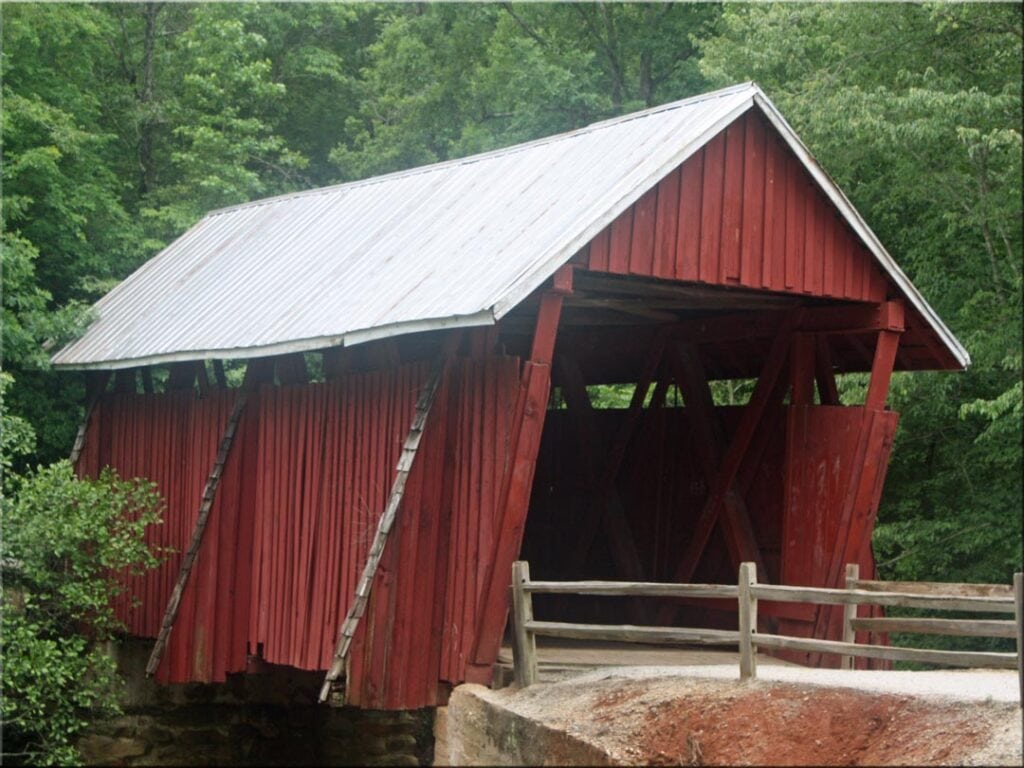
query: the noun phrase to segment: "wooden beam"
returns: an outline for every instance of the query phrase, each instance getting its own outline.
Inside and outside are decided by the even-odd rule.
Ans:
[[[201,498],[198,515],[189,546],[183,558],[178,577],[166,608],[157,639],[146,666],[146,674],[150,677],[154,675],[161,659],[179,609],[182,596],[200,548],[221,477],[233,442],[237,427],[247,400],[247,393],[244,389],[238,393],[235,403],[227,421],[216,457]]]
[[[227,389],[228,387],[223,361],[219,359],[214,359],[212,362],[216,383],[220,389]]]
[[[627,416],[616,435],[609,452],[605,473],[605,477],[612,481],[617,476],[630,439],[635,431],[635,427],[643,411],[643,404],[663,357],[667,341],[665,331],[659,331],[655,336],[645,359],[635,388],[631,400]]]
[[[201,395],[205,396],[211,389],[211,384],[206,366],[204,361],[196,361],[196,378],[198,389]]]
[[[114,372],[114,383],[113,388],[115,393],[122,394],[133,394],[137,392],[137,368],[129,368],[127,369],[121,369]]]
[[[334,379],[343,376],[348,372],[350,360],[348,349],[340,346],[324,349],[322,353],[323,359],[324,374],[326,379]]]
[[[244,387],[254,387],[260,384],[273,383],[274,371],[274,359],[269,357],[251,359],[247,361],[246,369],[243,382]]]
[[[110,371],[101,371],[93,372],[86,372],[86,400],[84,417],[78,428],[69,459],[73,469],[75,468],[84,448],[87,435],[88,426],[93,412],[97,403],[105,390],[110,377]]]
[[[552,278],[552,285],[551,292],[563,296],[571,296],[574,292],[575,270],[573,263],[568,263],[561,266],[555,273]]]
[[[665,406],[666,398],[670,383],[668,377],[662,377],[657,381],[650,403],[650,408],[661,408]]]
[[[166,391],[175,391],[189,389],[193,388],[196,378],[196,372],[195,361],[186,361],[182,362],[171,363],[168,367],[169,373],[166,385]]]
[[[615,277],[601,273],[579,270],[576,276],[576,287],[581,291],[589,293],[614,294],[637,297],[674,299],[683,302],[690,307],[735,309],[739,307],[764,309],[796,306],[802,300],[797,297],[718,287],[707,287],[650,280],[634,277]]]
[[[419,397],[413,419],[403,445],[395,472],[395,476],[385,509],[378,521],[377,528],[352,602],[345,618],[340,627],[331,666],[326,675],[319,696],[321,704],[327,700],[334,682],[341,677],[352,641],[367,605],[372,587],[389,534],[394,524],[421,441],[426,422],[445,368],[445,356],[440,356],[435,361],[428,379]]]
[[[280,385],[307,384],[309,379],[304,354],[299,352],[282,355],[276,358],[276,374]]]
[[[814,360],[815,376],[820,404],[830,406],[837,406],[841,405],[839,398],[829,343],[827,337],[820,335],[815,335],[816,343]]]
[[[506,596],[512,562],[518,557],[527,515],[538,451],[550,392],[551,370],[564,293],[549,291],[542,295],[538,311],[529,360],[524,364],[511,439],[508,448],[509,467],[504,474],[498,501],[499,519],[490,559],[480,586],[477,605],[482,606],[477,624],[469,661],[475,669],[467,668],[467,675],[486,680],[490,679],[491,668],[497,656],[508,610]],[[561,268],[572,270],[568,265]]]
[[[563,295],[554,293],[547,293],[542,297],[538,310],[538,314],[531,346],[530,362],[550,367],[553,358],[555,343],[563,302]]]
[[[730,478],[724,479],[719,475],[724,469],[724,458],[728,453],[726,436],[714,405],[712,393],[698,353],[693,345],[679,344],[670,349],[670,361],[676,380],[682,391],[690,423],[697,433],[697,438],[692,444],[709,488],[709,498],[719,486],[723,489],[721,503],[725,513],[722,519],[726,542],[735,568],[744,562],[755,562],[764,573],[763,560],[744,500],[736,483],[736,476],[741,462],[737,462]]]
[[[606,309],[661,322],[675,323],[679,317],[671,312],[652,308],[642,300],[631,299],[631,300],[609,298],[587,297],[575,297],[565,305],[567,309],[576,307]]]
[[[619,574],[634,581],[643,579],[643,570],[625,508],[621,501],[615,483],[615,474],[609,473],[607,465],[601,473],[592,457],[604,454],[602,441],[594,423],[593,409],[586,391],[583,377],[575,360],[559,354],[558,363],[563,392],[570,413],[574,418],[579,428],[581,451],[587,456],[586,469],[588,485],[593,491],[592,501],[597,508],[600,522]],[[582,569],[595,539],[597,526],[588,524],[580,532],[571,559],[578,574]],[[611,457],[605,456],[606,465],[611,464]]]
[[[799,333],[794,336],[792,349],[790,357],[791,382],[790,401],[791,405],[813,405],[814,372],[815,360],[814,351],[815,343],[813,334]]]
[[[880,410],[884,409],[900,339],[900,333],[895,331],[879,331],[872,366],[869,384],[865,401],[865,407],[869,409]]]
[[[677,569],[674,580],[682,582],[689,581],[704,550],[729,490],[760,421],[787,357],[793,333],[793,327],[799,324],[801,311],[797,310],[789,316],[776,337],[769,351],[765,366],[758,380],[750,401],[744,410],[732,441],[722,460],[715,483],[696,522],[689,542]]]
[[[643,403],[663,356],[666,342],[666,334],[660,331],[655,336],[646,355],[639,379],[634,390],[628,412],[607,451],[603,470],[597,479],[591,474],[591,481],[600,480],[598,498],[606,502],[602,519],[608,526],[605,531],[620,573],[634,579],[644,571],[636,550],[625,509],[614,486],[627,448],[643,410]],[[586,392],[585,381],[578,364],[566,357],[559,356],[559,371],[563,379],[563,389],[567,404],[585,430],[581,437],[581,445],[593,447],[601,443],[597,432],[590,423],[592,406]],[[582,569],[595,538],[596,528],[589,527],[581,531],[573,560],[577,570]],[[591,463],[587,470],[592,474],[597,468]]]

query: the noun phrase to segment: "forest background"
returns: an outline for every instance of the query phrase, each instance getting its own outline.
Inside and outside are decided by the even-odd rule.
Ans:
[[[1021,6],[1017,4],[564,4],[353,5],[345,4],[7,4],[2,5],[3,277],[3,467],[13,478],[68,455],[82,412],[84,386],[80,375],[49,370],[47,356],[85,324],[89,305],[211,209],[260,197],[355,179],[520,142],[750,79],[761,85],[972,355],[968,372],[900,375],[893,380],[892,407],[903,414],[874,541],[883,577],[1006,583],[1021,566],[1022,414]]]

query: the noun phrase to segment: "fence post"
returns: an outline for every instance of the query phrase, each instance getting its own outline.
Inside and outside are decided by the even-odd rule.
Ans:
[[[518,687],[527,687],[537,682],[537,666],[535,636],[526,629],[526,622],[532,621],[532,596],[522,586],[530,580],[528,561],[514,561],[512,568],[512,641],[514,680]]]
[[[1017,665],[1020,694],[1020,706],[1024,709],[1024,573],[1019,572],[1014,574],[1014,598],[1016,633]]]
[[[858,604],[848,603],[843,606],[842,642],[856,643],[856,635],[851,623],[857,616]],[[855,588],[855,584],[859,577],[859,564],[851,563],[846,566],[845,588],[849,590]],[[841,669],[850,670],[854,668],[854,656],[841,656]]]
[[[752,562],[744,562],[740,564],[738,585],[739,619],[740,680],[753,679],[757,677],[756,662],[756,647],[753,638],[757,625],[757,598],[752,595],[751,587],[757,583],[756,564]]]

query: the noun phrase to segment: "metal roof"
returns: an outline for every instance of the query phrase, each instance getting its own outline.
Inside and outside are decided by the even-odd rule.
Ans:
[[[757,105],[768,117],[900,289],[963,366],[970,362],[965,350],[919,294],[840,191],[822,171],[784,119],[756,85],[747,83],[506,149],[337,186],[267,199],[212,212],[95,304],[96,319],[81,337],[53,356],[54,365],[71,368],[118,368],[191,359],[252,357],[333,346],[446,327],[493,324],[546,280],[554,271],[658,181],[744,112]]]

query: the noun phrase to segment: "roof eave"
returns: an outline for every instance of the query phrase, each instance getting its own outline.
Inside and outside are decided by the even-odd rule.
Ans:
[[[239,348],[177,351],[140,357],[86,362],[61,362],[60,358],[72,350],[67,348],[50,358],[53,366],[61,370],[120,370],[145,366],[214,359],[226,360],[255,358],[318,350],[336,346],[350,347],[377,340],[422,332],[493,325],[496,321],[492,310],[488,309],[470,315],[452,316],[398,323],[353,331],[338,335],[322,336],[299,340]]]

